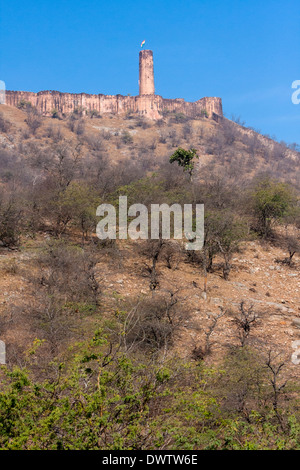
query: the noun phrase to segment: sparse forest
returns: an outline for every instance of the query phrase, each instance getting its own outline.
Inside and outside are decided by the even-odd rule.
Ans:
[[[180,114],[165,113],[163,119],[153,122],[131,114],[124,117],[102,116],[92,112],[86,117],[81,109],[66,117],[54,109],[51,118],[40,116],[30,103],[20,102],[18,110],[0,105],[0,339],[6,343],[6,365],[0,369],[0,449],[108,449],[137,450],[300,449],[299,362],[294,343],[300,339],[300,240],[300,153],[296,144],[287,145],[246,127],[237,119],[208,120],[205,114],[194,120]],[[183,240],[100,240],[96,235],[96,207],[103,202],[117,205],[119,196],[127,196],[129,205],[140,203],[150,209],[151,204],[205,204],[204,246],[201,251],[186,250]]]

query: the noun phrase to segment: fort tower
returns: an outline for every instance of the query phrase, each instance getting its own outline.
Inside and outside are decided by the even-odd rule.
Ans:
[[[32,92],[16,91],[6,91],[5,97],[6,106],[22,107],[28,101],[41,114],[47,116],[53,116],[53,110],[57,110],[57,112],[63,116],[67,116],[81,108],[85,115],[90,115],[95,112],[101,116],[107,114],[124,116],[129,113],[133,113],[137,116],[142,116],[152,120],[157,120],[162,119],[164,112],[175,113],[181,113],[192,118],[197,118],[205,116],[218,121],[223,115],[221,98],[215,97],[205,97],[193,102],[187,102],[183,99],[178,98],[172,99],[165,99],[161,96],[155,94],[153,66],[153,52],[150,50],[141,50],[139,53],[139,96],[131,96],[95,94],[77,93],[62,93],[58,91],[49,90],[36,93]],[[0,103],[0,107],[4,105]]]
[[[153,52],[150,50],[141,50],[139,54],[139,95],[154,95],[155,92],[154,87],[154,83],[153,60]]]

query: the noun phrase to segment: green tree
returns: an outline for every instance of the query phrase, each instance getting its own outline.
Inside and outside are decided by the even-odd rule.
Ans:
[[[181,166],[185,172],[189,174],[191,181],[194,168],[194,161],[193,163],[194,158],[200,158],[198,157],[196,149],[192,148],[190,150],[186,150],[180,147],[171,155],[169,160],[171,164],[175,162],[177,162],[179,166]]]
[[[251,197],[252,207],[256,221],[256,230],[265,238],[272,236],[272,230],[274,223],[281,220],[288,215],[295,203],[295,198],[290,187],[285,183],[274,181],[268,178],[266,178],[258,182],[253,191]]]
[[[206,275],[206,271],[212,271],[213,259],[219,252],[223,257],[224,261],[223,266],[223,276],[227,281],[231,268],[231,262],[234,251],[236,252],[241,241],[247,237],[247,226],[244,220],[236,217],[231,211],[224,212],[212,211],[206,213],[205,218],[204,246],[203,251],[203,258],[205,277]]]
[[[55,107],[51,112],[52,118],[55,119],[59,119],[59,112]]]

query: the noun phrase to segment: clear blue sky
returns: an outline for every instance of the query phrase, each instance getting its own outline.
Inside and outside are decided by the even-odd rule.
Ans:
[[[294,0],[114,0],[90,0],[86,1],[56,0],[0,0],[0,79],[6,82],[7,89],[14,90],[37,91],[50,89],[59,91],[113,94],[138,94],[138,54],[142,40],[146,40],[145,48],[153,49],[156,93],[167,98],[183,98],[189,101],[194,101],[204,96],[222,96],[224,112],[230,118],[232,114],[239,115],[249,125],[285,141],[299,143],[300,105],[293,105],[291,101],[291,85],[294,80],[300,80],[300,0]]]

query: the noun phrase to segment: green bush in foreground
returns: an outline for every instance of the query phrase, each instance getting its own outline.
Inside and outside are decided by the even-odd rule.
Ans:
[[[100,330],[87,345],[77,346],[78,352],[73,352],[73,361],[68,366],[61,364],[57,365],[57,377],[40,384],[30,379],[28,373],[19,369],[10,371],[3,368],[0,397],[0,449],[121,449],[125,450],[150,449],[299,449],[299,423],[296,416],[284,410],[276,410],[282,415],[279,421],[267,399],[269,393],[266,388],[264,399],[260,396],[261,390],[268,385],[261,373],[257,374],[252,353],[245,349],[239,349],[232,360],[233,368],[228,366],[229,357],[222,371],[206,369],[202,363],[187,363],[174,358],[170,360],[139,359],[121,351],[119,344],[112,345]],[[249,401],[242,411],[227,401],[231,397],[239,397],[241,387],[246,386],[248,379],[252,381]],[[255,388],[255,377],[260,377],[260,383]],[[244,369],[251,363],[249,371]],[[256,408],[250,409],[250,402]]]

